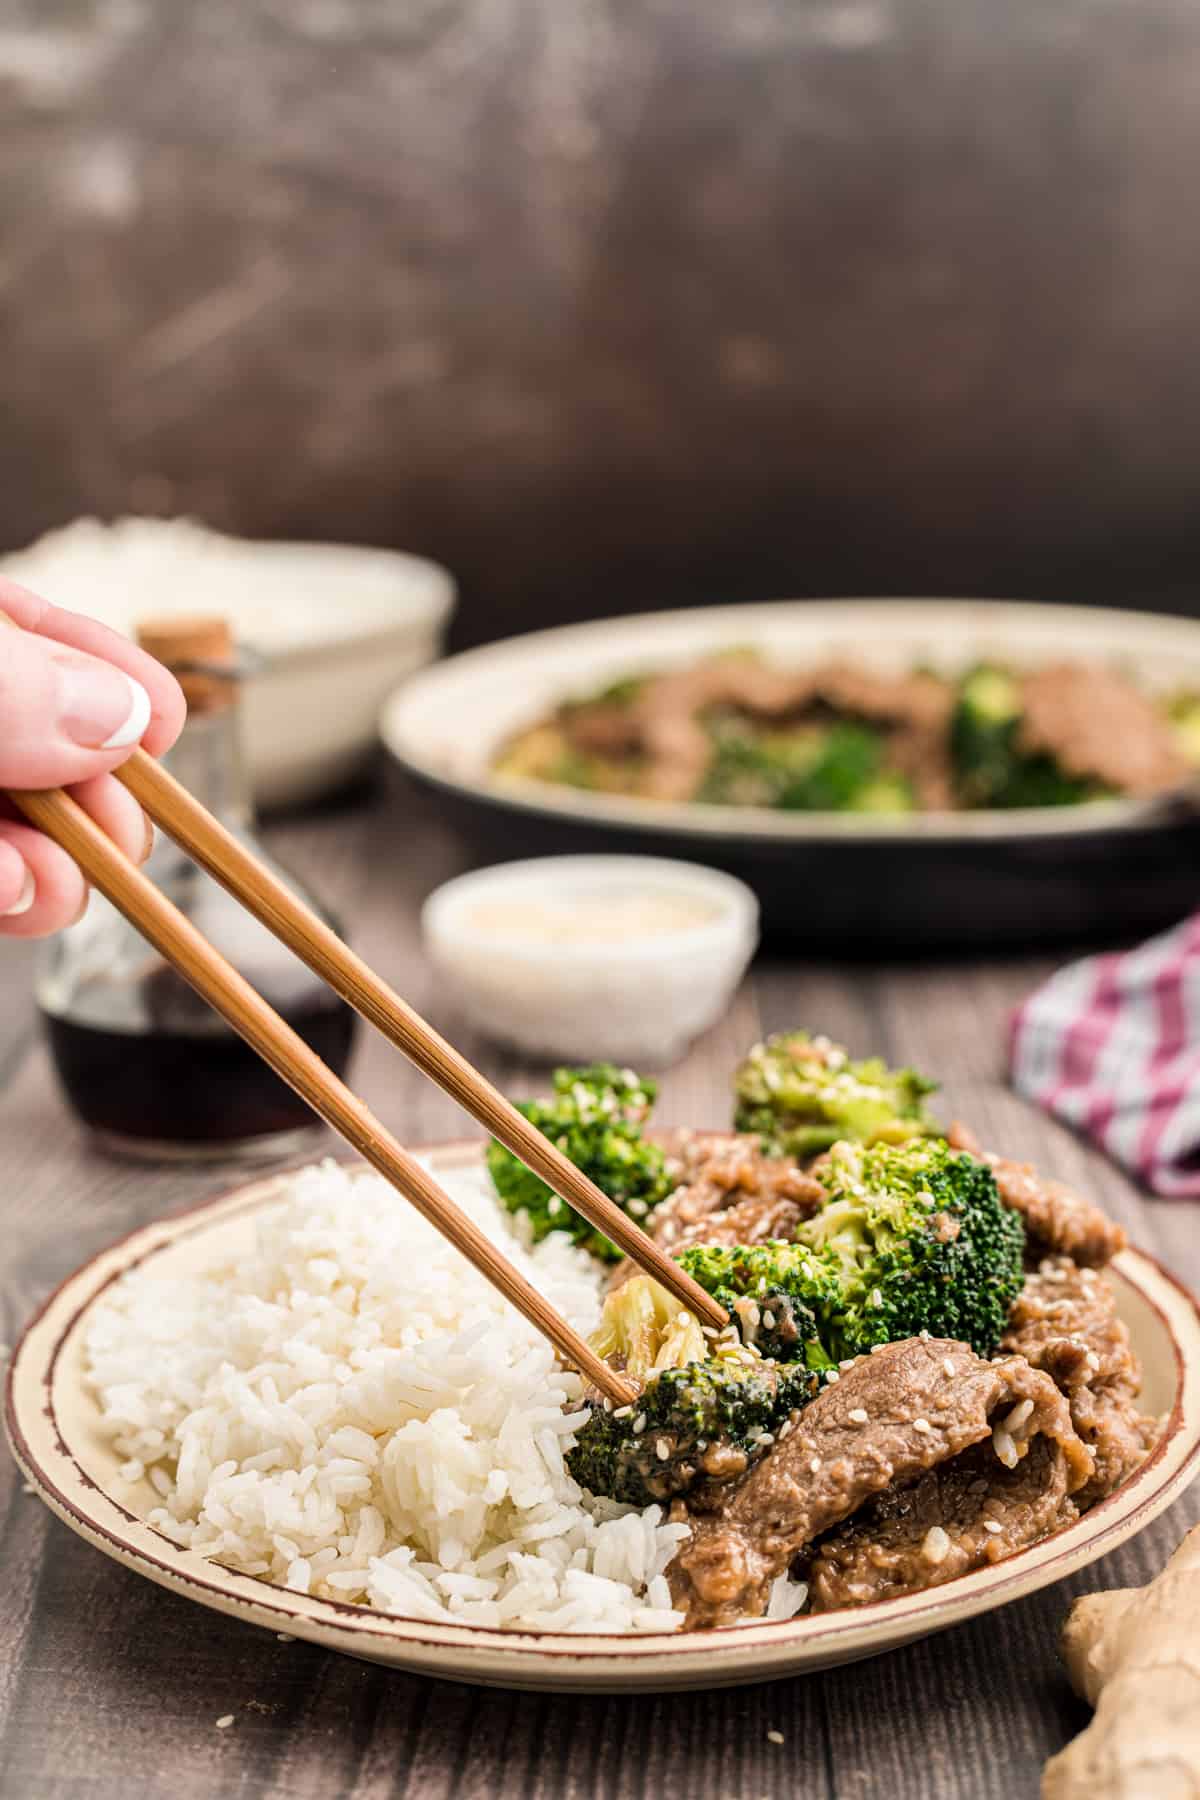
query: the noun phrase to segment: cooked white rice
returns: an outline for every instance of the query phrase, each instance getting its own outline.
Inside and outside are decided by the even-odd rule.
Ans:
[[[563,1465],[579,1412],[580,1380],[561,1370],[545,1340],[379,1178],[324,1164],[296,1175],[284,1202],[260,1216],[253,1253],[234,1266],[184,1280],[133,1271],[96,1313],[87,1340],[90,1376],[127,1480],[148,1479],[162,1499],[149,1521],[177,1543],[236,1570],[305,1592],[428,1620],[563,1631],[670,1630],[678,1626],[664,1573],[688,1527],[666,1523],[658,1506],[640,1511],[584,1496]],[[598,1318],[602,1275],[592,1260],[557,1233],[530,1251],[517,1244],[481,1170],[441,1176],[453,1196],[582,1332]],[[772,1594],[769,1617],[787,1617],[803,1603],[804,1588],[781,1580]]]

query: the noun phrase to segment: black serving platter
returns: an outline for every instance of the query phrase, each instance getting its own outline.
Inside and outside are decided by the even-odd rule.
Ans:
[[[688,663],[723,646],[755,645],[774,661],[796,667],[838,654],[898,668],[920,663],[956,670],[988,657],[1028,667],[1067,657],[1120,666],[1154,689],[1200,684],[1200,622],[1161,615],[1004,602],[894,600],[777,603],[650,615],[536,633],[466,653],[424,671],[393,696],[382,719],[385,745],[407,773],[427,788],[484,855],[500,858],[607,850],[682,857],[727,870],[747,881],[759,896],[767,935],[800,946],[879,953],[1016,947],[1128,937],[1169,924],[1200,904],[1200,815],[1186,799],[1105,801],[1078,807],[895,817],[836,814],[784,814],[766,809],[666,805],[493,776],[489,761],[506,736],[568,695],[586,693],[625,673]]]

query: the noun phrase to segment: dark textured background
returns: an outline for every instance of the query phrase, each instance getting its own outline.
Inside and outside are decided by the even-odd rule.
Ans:
[[[1200,7],[1187,0],[193,0],[0,0],[0,546],[14,546],[81,510],[187,510],[239,532],[355,538],[428,550],[451,564],[465,583],[459,642],[555,618],[638,606],[795,592],[1015,593],[1190,607],[1199,560],[1200,354],[1196,325],[1200,278]]]

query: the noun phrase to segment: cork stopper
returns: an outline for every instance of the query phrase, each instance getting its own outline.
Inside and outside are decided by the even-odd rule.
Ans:
[[[138,621],[137,640],[141,648],[177,675],[191,713],[215,712],[233,704],[236,698],[238,671],[234,641],[228,620],[219,615],[201,616],[159,617]],[[227,678],[218,673],[224,666],[230,670]]]

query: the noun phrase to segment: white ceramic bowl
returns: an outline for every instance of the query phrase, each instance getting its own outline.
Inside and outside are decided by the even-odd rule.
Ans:
[[[83,518],[0,562],[0,571],[61,605],[86,613],[132,636],[141,617],[221,612],[229,618],[237,638],[263,658],[244,691],[244,742],[255,795],[261,805],[289,805],[315,797],[355,774],[374,746],[382,703],[398,683],[436,658],[456,595],[447,571],[424,559],[393,551],[319,543],[257,542],[220,535],[186,519],[123,519],[111,525]]]
[[[733,877],[686,862],[644,856],[545,857],[500,865],[461,876],[432,893],[422,911],[426,952],[461,1010],[480,1032],[536,1055],[581,1060],[611,1060],[654,1068],[672,1061],[726,1010],[758,942],[758,905],[751,891]]]

